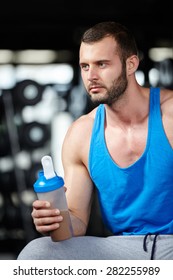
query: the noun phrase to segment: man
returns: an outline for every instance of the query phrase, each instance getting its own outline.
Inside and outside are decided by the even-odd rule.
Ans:
[[[136,44],[130,32],[123,26],[114,22],[104,22],[96,25],[85,32],[82,38],[80,48],[80,62],[81,73],[84,85],[91,99],[97,106],[88,114],[81,117],[71,125],[64,140],[62,151],[62,160],[64,168],[64,175],[68,205],[72,221],[74,238],[55,243],[51,241],[50,237],[42,237],[32,241],[19,254],[18,259],[151,259],[173,259],[173,131],[173,92],[169,90],[156,88],[146,88],[139,85],[134,75],[139,65],[139,59]],[[36,200],[33,204],[33,210],[32,215],[34,223],[38,232],[45,234],[61,226],[62,217],[59,209],[51,209],[49,202]],[[95,185],[97,191],[104,222],[114,235],[106,238],[85,236],[90,214],[93,190]]]

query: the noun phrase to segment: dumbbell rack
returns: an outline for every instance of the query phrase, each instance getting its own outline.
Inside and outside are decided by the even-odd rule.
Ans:
[[[9,250],[15,254],[17,254],[23,247],[26,244],[31,240],[39,236],[34,227],[33,222],[31,216],[32,205],[28,205],[23,201],[22,197],[22,193],[26,192],[27,188],[24,172],[21,168],[19,168],[16,162],[16,158],[20,151],[19,138],[17,129],[14,120],[15,116],[13,102],[12,98],[12,94],[10,90],[3,90],[2,98],[4,107],[5,119],[8,133],[11,153],[10,157],[12,162],[14,175],[14,186],[12,185],[8,190],[4,190],[2,185],[0,188],[1,193],[1,187],[3,190],[4,201],[3,204],[4,216],[2,217],[0,235],[0,239],[1,243],[0,248],[0,253],[5,250]],[[12,193],[16,195],[18,202],[18,206],[14,205],[12,198]],[[3,176],[3,172],[1,175],[0,176]],[[18,243],[18,245],[14,245]]]

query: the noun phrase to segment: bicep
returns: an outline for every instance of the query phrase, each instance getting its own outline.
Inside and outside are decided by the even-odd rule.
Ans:
[[[86,142],[81,144],[81,140],[72,132],[67,134],[67,135],[63,144],[62,153],[62,160],[64,171],[64,175],[65,185],[67,189],[66,193],[68,205],[71,214],[80,219],[87,226],[90,214],[92,199],[93,188],[93,184],[87,169],[87,163],[84,164],[84,157],[88,158],[87,157],[87,148]]]
[[[71,213],[73,215],[81,220],[86,226],[88,223],[88,219],[89,221],[91,207],[93,190],[93,184],[88,173],[87,169],[83,166],[73,166],[71,171],[69,167],[69,169],[65,178],[65,184],[67,188],[66,194],[67,198],[68,206]]]

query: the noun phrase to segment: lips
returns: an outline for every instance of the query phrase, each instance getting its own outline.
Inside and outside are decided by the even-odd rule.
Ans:
[[[100,90],[101,86],[97,85],[93,85],[95,86],[90,86],[89,89],[90,92],[98,92]]]

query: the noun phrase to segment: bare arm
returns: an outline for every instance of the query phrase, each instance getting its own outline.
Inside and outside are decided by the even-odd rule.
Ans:
[[[66,194],[69,209],[71,216],[72,223],[74,235],[84,235],[86,231],[90,215],[92,198],[93,188],[93,184],[89,175],[88,171],[86,167],[87,163],[89,143],[87,139],[88,139],[88,135],[86,132],[86,138],[81,130],[81,124],[79,123],[77,128],[70,128],[68,132],[64,141],[62,152],[62,160],[64,168],[64,173],[65,185],[67,189]]]
[[[73,124],[68,131],[64,140],[62,151],[62,159],[64,170],[64,176],[66,191],[66,195],[71,218],[73,228],[73,232],[75,236],[80,235],[84,235],[86,231],[90,215],[93,188],[93,184],[90,178],[87,168],[88,155],[90,134],[90,122],[83,123],[83,121],[76,122],[78,123]],[[32,215],[35,226],[39,233],[46,234],[53,230],[58,228],[62,220],[59,209],[51,209],[49,203],[45,201],[40,201],[36,200],[33,204],[33,208]]]
[[[164,129],[170,143],[173,149],[173,91],[171,90],[166,89],[162,89],[161,92],[161,105],[162,117]]]

